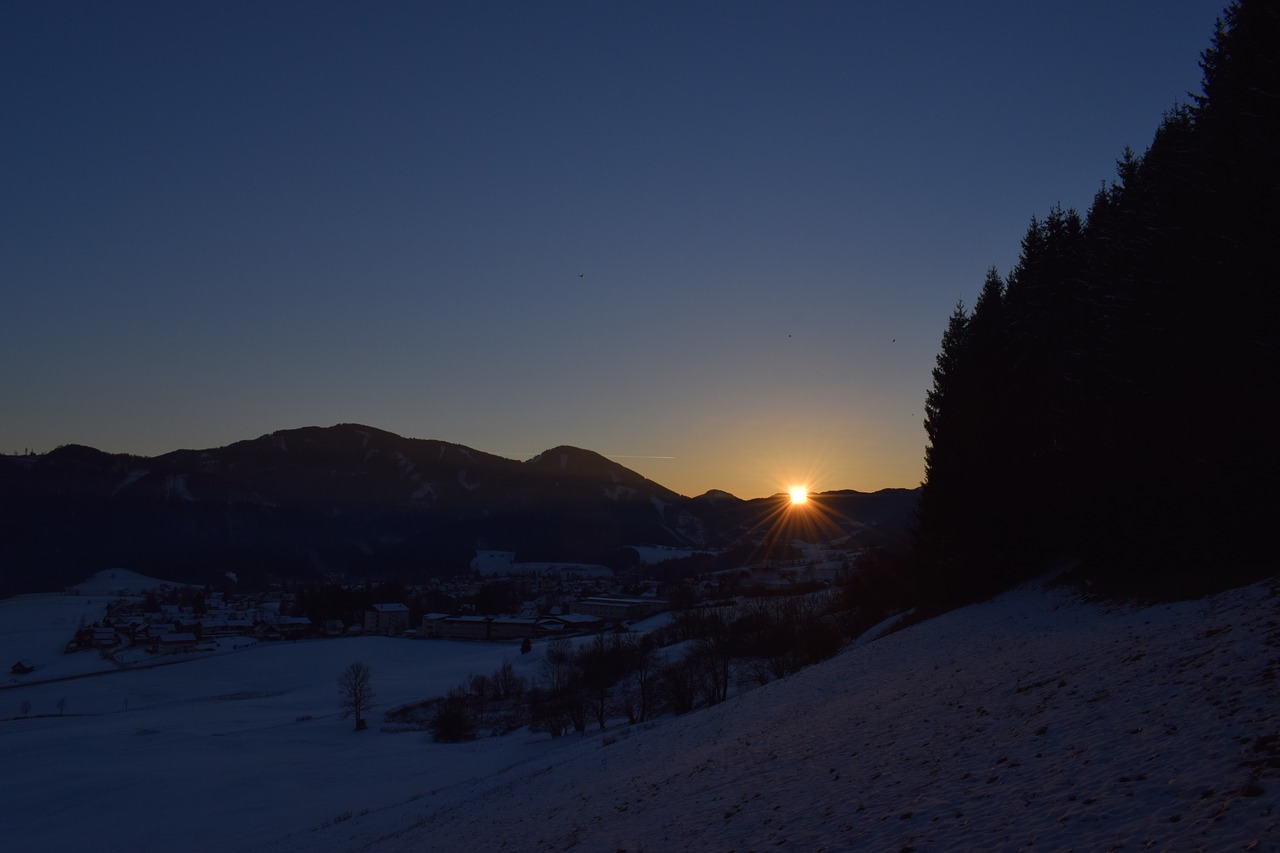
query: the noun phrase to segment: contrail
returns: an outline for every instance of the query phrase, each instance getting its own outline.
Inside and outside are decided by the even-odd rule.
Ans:
[[[674,459],[677,457],[670,456],[631,455],[601,453],[600,455],[610,458],[628,458],[651,459]]]
[[[678,457],[672,456],[650,455],[635,455],[621,454],[599,453],[598,455],[608,458],[652,459],[657,460],[673,460]],[[492,452],[493,455],[504,456],[509,458],[522,457],[531,457],[539,454],[530,452]]]

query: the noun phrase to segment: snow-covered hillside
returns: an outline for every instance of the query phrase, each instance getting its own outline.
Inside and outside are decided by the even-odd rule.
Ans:
[[[469,671],[489,672],[507,658],[532,675],[540,654],[521,656],[512,647],[367,638],[263,647],[177,666],[0,690],[0,793],[7,837],[21,849],[544,850],[802,849],[943,850],[1276,849],[1280,771],[1280,588],[1267,582],[1202,601],[1135,609],[1082,603],[1066,591],[1033,585],[848,650],[832,660],[709,709],[650,725],[552,741],[526,732],[459,745],[435,745],[423,734],[372,730],[357,734],[334,714],[336,672],[351,659],[371,664],[381,707],[442,691]],[[64,696],[67,715],[10,719],[25,699],[33,714],[48,712]]]

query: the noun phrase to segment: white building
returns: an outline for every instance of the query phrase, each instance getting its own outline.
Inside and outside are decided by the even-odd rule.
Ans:
[[[365,611],[364,624],[365,633],[386,634],[400,633],[410,627],[410,611],[406,605],[399,603],[380,603],[372,605]]]

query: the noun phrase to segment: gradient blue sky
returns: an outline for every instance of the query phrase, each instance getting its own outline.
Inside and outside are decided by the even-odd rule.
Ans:
[[[816,489],[914,487],[923,478],[923,402],[942,331],[956,300],[973,303],[988,267],[1009,271],[1030,218],[1057,203],[1084,211],[1126,145],[1144,151],[1164,111],[1200,89],[1198,61],[1224,3],[1218,0],[1021,2],[554,3],[84,2],[8,0],[0,6],[0,452],[46,451],[66,442],[146,455],[222,445],[282,428],[355,422],[521,458],[562,443],[596,450],[685,495],[717,488],[756,498],[803,479]]]

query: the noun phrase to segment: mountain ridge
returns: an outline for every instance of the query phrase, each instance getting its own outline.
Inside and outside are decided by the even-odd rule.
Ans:
[[[408,438],[367,425],[346,423],[279,430],[217,448],[176,450],[154,457],[113,454],[73,443],[38,456],[0,457],[0,594],[61,587],[88,571],[117,566],[204,583],[230,570],[254,583],[303,578],[358,579],[464,574],[478,548],[516,551],[520,559],[595,563],[618,568],[634,564],[633,544],[719,550],[758,535],[759,520],[773,508],[773,498],[744,501],[721,492],[687,498],[594,451],[561,444],[522,462],[442,440]],[[871,503],[898,506],[904,501],[890,492]],[[868,525],[852,517],[846,533]],[[868,497],[858,492],[853,500],[840,496],[842,506]]]

